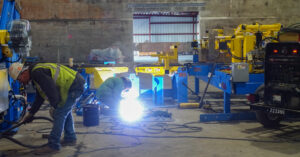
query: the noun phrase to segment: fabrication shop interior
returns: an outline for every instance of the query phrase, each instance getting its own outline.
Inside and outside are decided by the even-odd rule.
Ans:
[[[1,11],[0,28],[0,157],[30,157],[34,156],[77,157],[115,156],[128,157],[147,157],[162,156],[166,157],[199,156],[227,157],[238,156],[245,157],[262,156],[285,157],[300,157],[300,131],[300,18],[299,14],[300,3],[296,0],[194,0],[186,1],[170,0],[160,1],[146,0],[140,1],[126,0],[1,0],[0,5]],[[58,114],[59,109],[51,107],[51,100],[34,79],[27,84],[22,83],[20,75],[25,71],[27,66],[33,67],[38,65],[52,65],[50,74],[61,95],[61,99],[65,98],[60,87],[69,83],[59,84],[63,77],[61,73],[66,69],[80,75],[84,80],[84,88],[70,109],[77,139],[73,145],[63,145],[63,138],[68,132],[67,122],[63,121],[64,125],[59,149],[45,154],[37,154],[37,150],[50,146],[57,119],[53,115]],[[112,93],[106,93],[107,97],[99,97],[99,91],[112,77],[124,81],[119,102]],[[34,115],[31,122],[23,121],[30,112],[34,102],[45,93],[46,97],[38,112]],[[13,77],[11,70],[16,63],[24,65],[19,70],[17,77]],[[131,88],[125,90],[126,79],[131,81]],[[104,102],[105,98],[111,98],[116,105]]]

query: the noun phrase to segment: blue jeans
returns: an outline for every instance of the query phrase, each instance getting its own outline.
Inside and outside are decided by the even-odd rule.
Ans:
[[[70,92],[67,99],[65,104],[63,107],[59,107],[54,110],[53,116],[54,122],[53,120],[53,125],[52,130],[48,139],[48,146],[54,149],[59,150],[60,150],[61,145],[60,143],[60,139],[63,131],[64,129],[64,140],[69,141],[71,141],[76,140],[76,136],[74,126],[72,114],[72,109],[76,99],[78,97],[78,93],[75,93],[78,91],[73,91],[75,92]]]

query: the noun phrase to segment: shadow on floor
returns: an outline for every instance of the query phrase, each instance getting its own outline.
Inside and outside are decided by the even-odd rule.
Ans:
[[[300,126],[294,125],[296,124],[282,124],[279,128],[273,129],[269,129],[262,127],[264,126],[254,128],[246,129],[242,132],[249,134],[250,135],[246,138],[253,138],[261,140],[272,141],[274,142],[252,142],[252,145],[261,149],[263,149],[281,153],[285,154],[290,155],[296,154],[300,152],[299,145],[300,147]],[[268,144],[268,143],[272,143],[273,144]]]

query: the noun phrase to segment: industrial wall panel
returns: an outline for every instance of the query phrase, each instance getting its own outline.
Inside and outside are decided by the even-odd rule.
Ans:
[[[160,24],[158,25],[151,25],[151,33],[155,33],[153,34],[160,33],[193,33],[193,25],[191,24]]]
[[[162,36],[152,35],[151,38],[151,42],[189,42],[193,40],[193,36],[191,35],[174,35]]]
[[[148,36],[144,35],[146,36],[142,35],[144,36],[133,36],[133,42],[136,43],[142,43],[149,42],[149,36],[147,35]]]
[[[191,22],[193,21],[193,17],[176,17],[160,16],[151,16],[151,22]],[[196,21],[196,18],[195,19]]]
[[[133,34],[142,34],[149,33],[149,19],[134,19],[133,22]]]

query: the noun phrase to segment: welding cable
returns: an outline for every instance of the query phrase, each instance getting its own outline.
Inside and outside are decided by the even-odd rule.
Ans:
[[[294,139],[287,139],[269,140],[265,140],[249,138],[238,138],[222,137],[204,136],[194,136],[190,135],[174,136],[167,136],[161,135],[163,136],[145,135],[136,135],[121,133],[109,133],[94,131],[92,132],[76,132],[76,134],[85,134],[83,135],[91,134],[108,135],[123,136],[127,137],[146,138],[156,138],[177,139],[177,138],[182,139],[180,138],[189,139],[202,139],[215,140],[219,140],[238,141],[245,141],[249,142],[266,143],[281,143],[288,142],[293,143],[291,142],[298,143],[300,142],[300,140]]]
[[[189,87],[188,86],[188,85],[183,82],[182,81],[182,85],[186,87],[192,94],[193,95],[197,96],[197,100],[201,100],[201,97],[194,91]]]
[[[40,148],[45,146],[48,144],[38,145],[31,145],[25,144],[15,139],[8,135],[7,134],[13,130],[27,123],[23,122],[20,122],[22,123],[17,123],[19,124],[15,125],[9,129],[5,130],[4,132],[0,134],[0,139],[3,138],[7,139],[21,146],[34,149],[36,148]],[[51,122],[53,122],[53,120],[49,118],[45,117],[33,117],[33,120],[39,120],[37,119],[43,120],[47,120]]]
[[[210,73],[209,74],[208,80],[203,93],[201,97],[199,98],[201,98],[199,104],[199,108],[202,108],[203,106],[203,102],[209,86],[210,85],[210,81],[212,80],[215,70],[217,66],[217,65],[216,61],[214,64],[213,62],[213,66]]]
[[[135,135],[120,133],[107,133],[95,131],[91,132],[76,132],[76,134],[81,134],[86,135],[90,134],[99,135],[106,135],[117,136],[130,137],[135,139],[138,141],[135,143],[130,144],[132,145],[126,146],[119,146],[107,147],[95,149],[88,151],[83,152],[79,151],[72,155],[73,156],[77,156],[81,154],[84,154],[96,152],[106,150],[118,149],[131,148],[136,147],[143,144],[143,143],[140,142],[140,138],[145,138],[160,139],[164,138],[165,139],[200,139],[215,140],[219,140],[238,141],[254,142],[259,143],[275,143],[294,142],[300,142],[299,140],[291,140],[293,141],[285,140],[262,140],[246,138],[233,138],[221,137],[201,136],[163,136],[139,135]]]
[[[131,142],[129,145],[125,146],[114,146],[98,148],[87,151],[80,151],[81,150],[77,148],[77,150],[80,150],[78,151],[77,151],[72,155],[68,157],[71,157],[78,156],[78,155],[90,153],[101,151],[107,150],[122,149],[129,148],[133,148],[143,144],[138,137],[130,136],[126,136],[114,134],[106,134],[104,135],[120,136],[127,137],[131,138],[135,140],[135,142]],[[79,132],[75,134],[99,134],[99,132],[86,132],[88,133],[83,132]],[[83,146],[78,146],[81,147]],[[101,132],[100,134],[102,134]]]

